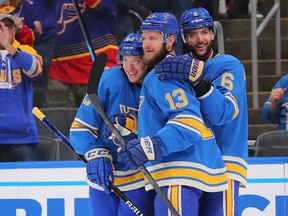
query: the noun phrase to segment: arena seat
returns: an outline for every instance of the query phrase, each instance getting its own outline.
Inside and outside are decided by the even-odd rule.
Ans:
[[[256,140],[255,149],[255,157],[279,157],[288,156],[288,131],[284,131],[278,130],[276,131],[272,131],[263,133],[258,136]]]
[[[42,108],[40,109],[50,122],[68,139],[69,139],[69,133],[71,125],[75,117],[76,113],[78,109],[76,108],[62,108],[54,107],[56,108],[51,107],[53,108]],[[58,156],[57,160],[78,160],[78,158],[76,154],[68,147],[42,122],[40,120],[36,118],[36,122],[39,136],[41,137],[45,137],[46,140],[48,140],[47,137],[54,139],[54,141],[58,143]]]
[[[59,142],[53,138],[50,137],[40,136],[40,142],[38,145],[38,161],[55,161],[59,160]]]
[[[76,113],[78,109],[76,108],[60,108],[56,107],[58,108],[42,108],[40,109],[43,113],[56,128],[68,138],[71,125],[75,117]],[[39,136],[45,136],[56,137],[54,133],[49,130],[40,120],[36,118],[36,122]]]

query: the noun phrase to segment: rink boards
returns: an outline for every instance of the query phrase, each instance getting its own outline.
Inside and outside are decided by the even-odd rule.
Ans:
[[[0,163],[0,215],[13,216],[88,216],[90,212],[88,194],[88,186],[86,182],[85,164],[81,161],[54,161],[56,162],[8,163]],[[288,216],[286,208],[288,205],[288,158],[250,158],[248,170],[248,187],[240,189],[240,199],[239,208],[242,216]]]

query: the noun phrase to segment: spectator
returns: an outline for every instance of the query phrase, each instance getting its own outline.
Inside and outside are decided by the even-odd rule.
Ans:
[[[34,44],[35,38],[37,37],[38,33],[34,31],[35,26],[34,25],[34,21],[38,22],[37,21],[37,12],[32,10],[31,10],[30,6],[34,4],[29,1],[19,0],[8,0],[7,2],[0,7],[0,12],[3,13],[14,15],[22,18],[21,19],[17,24],[16,22],[16,34],[15,39],[21,43],[22,44],[33,46]],[[32,20],[33,25],[31,28],[31,25],[27,24],[27,21],[29,21]]]
[[[78,110],[70,131],[71,142],[77,153],[84,155],[88,161],[86,169],[90,187],[90,201],[93,216],[99,215],[103,216],[118,215],[129,216],[135,215],[125,204],[122,200],[120,201],[115,194],[110,191],[108,187],[111,180],[118,188],[125,192],[126,196],[131,199],[142,212],[148,214],[149,207],[153,207],[153,202],[149,204],[148,194],[144,188],[144,175],[138,170],[129,170],[124,164],[117,161],[117,150],[120,144],[115,138],[109,135],[112,133],[108,128],[105,136],[105,122],[102,120],[97,111],[91,103],[87,95]],[[134,120],[138,114],[139,97],[141,85],[144,77],[147,71],[147,66],[143,61],[143,51],[141,43],[135,34],[131,33],[124,39],[119,48],[119,53],[121,62],[121,66],[112,67],[104,72],[101,78],[98,92],[99,100],[105,112],[109,116],[114,116],[114,120],[115,125],[127,132],[124,137],[128,139],[136,138],[137,125]],[[129,114],[133,115],[132,119],[125,116]],[[121,117],[115,117],[118,113],[122,113]],[[105,138],[107,134],[110,139]],[[117,125],[118,123],[124,126]]]
[[[27,44],[34,47],[43,60],[43,65],[42,76],[33,83],[33,99],[34,105],[40,108],[46,106],[46,97],[48,81],[48,73],[51,62],[53,58],[54,51],[56,42],[56,0],[48,0],[36,1],[32,2],[31,0],[11,0],[6,2],[6,6],[4,6],[2,10],[21,17],[22,21],[17,31],[20,33],[16,34],[16,39],[22,44]],[[22,23],[25,22],[25,25]]]
[[[33,83],[34,95],[34,106],[40,107],[46,107],[47,90],[48,82],[48,74],[51,63],[54,56],[54,52],[56,44],[56,29],[57,23],[56,14],[56,10],[55,10],[57,2],[56,0],[44,0],[40,1],[34,1],[34,5],[31,5],[32,10],[38,10],[38,21],[33,21],[34,27],[36,32],[37,31],[39,36],[35,41],[34,46],[35,50],[42,56],[43,60],[43,68],[42,77]]]
[[[288,75],[285,75],[276,83],[272,90],[269,98],[264,104],[262,110],[262,118],[264,123],[267,123],[278,124],[278,129],[281,130],[288,130],[287,125],[288,116],[287,118],[288,108],[288,94],[287,90],[288,84]]]
[[[56,45],[55,55],[49,70],[49,74],[47,98],[47,106],[54,107],[79,107],[86,93],[89,74],[92,64],[92,59],[87,47],[87,45],[82,33],[73,4],[70,0],[59,0],[57,3],[57,17],[58,15]],[[78,2],[86,28],[87,33],[90,37],[93,49],[97,54],[105,52],[108,56],[107,66],[109,67],[117,65],[116,61],[118,46],[114,36],[115,24],[116,4],[116,0],[107,0],[103,1],[93,0],[80,0]]]
[[[19,20],[19,18],[8,14],[0,14],[0,42],[1,64],[0,95],[1,104],[0,111],[1,118],[0,125],[0,161],[26,161],[37,160],[37,144],[39,143],[39,139],[36,126],[35,118],[32,113],[33,96],[32,89],[32,80],[40,76],[42,72],[42,59],[33,48],[27,45],[21,45],[16,39],[15,41],[16,29],[15,25]]]

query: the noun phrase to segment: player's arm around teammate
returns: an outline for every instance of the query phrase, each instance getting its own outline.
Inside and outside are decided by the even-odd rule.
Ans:
[[[170,61],[165,60],[160,63],[156,69],[159,79],[187,79],[195,91],[197,98],[200,103],[201,110],[204,118],[211,123],[215,133],[216,139],[226,165],[228,174],[231,184],[229,188],[232,196],[227,198],[232,200],[227,207],[226,211],[228,215],[237,215],[239,187],[239,182],[246,186],[247,180],[247,169],[248,147],[247,143],[248,137],[248,126],[245,69],[238,59],[230,55],[218,54],[212,49],[216,33],[214,23],[212,18],[206,10],[202,8],[196,8],[185,11],[182,15],[180,26],[182,38],[190,53],[185,56],[179,56],[174,58]],[[202,67],[202,62],[205,62],[204,67]]]
[[[123,162],[132,169],[137,169],[140,165],[145,165],[157,183],[164,191],[175,208],[179,211],[180,215],[199,215],[198,212],[202,208],[205,213],[200,215],[223,215],[223,207],[220,199],[216,199],[223,196],[222,192],[227,189],[227,180],[226,169],[219,149],[216,143],[213,132],[203,120],[200,110],[199,102],[196,97],[196,93],[190,85],[182,80],[159,80],[156,75],[153,69],[145,78],[141,89],[139,114],[138,123],[138,139],[130,140],[126,146],[122,146],[117,159]],[[167,59],[175,57],[175,52],[174,47],[179,37],[179,32],[177,20],[172,13],[154,13],[149,16],[142,22],[141,27],[143,38],[144,59],[148,64],[156,65],[167,56]],[[155,215],[170,215],[169,211],[157,194],[155,200]],[[145,189],[152,190],[151,184],[147,181]],[[213,208],[213,213],[208,210]],[[210,202],[208,196],[211,195]]]

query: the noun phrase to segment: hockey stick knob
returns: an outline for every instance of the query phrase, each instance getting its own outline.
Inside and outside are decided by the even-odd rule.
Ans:
[[[45,117],[45,116],[40,110],[38,107],[34,107],[32,110],[32,112],[38,119],[42,121]]]

